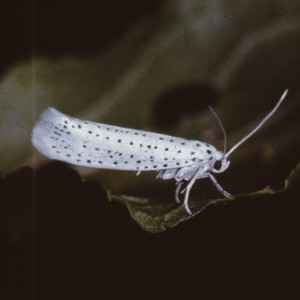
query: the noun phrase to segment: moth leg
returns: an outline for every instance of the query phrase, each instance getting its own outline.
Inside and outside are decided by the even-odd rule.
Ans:
[[[205,173],[201,174],[201,177],[198,175],[204,171],[200,168],[192,178],[190,182],[188,184],[184,190],[185,190],[184,205],[184,207],[187,213],[191,215],[192,214],[188,206],[189,194],[190,191],[192,187],[196,180],[200,178],[201,179],[209,176],[207,175],[209,174]]]
[[[209,178],[210,178],[212,182],[216,187],[225,197],[228,197],[233,196],[231,194],[224,190],[221,186],[217,181],[215,177],[210,173],[207,174]]]
[[[198,175],[196,179],[194,180],[206,178],[208,177],[207,173],[205,173],[200,176]],[[185,187],[181,192],[182,194],[185,193],[186,189]]]
[[[192,184],[191,186],[190,183],[193,183],[194,185],[194,181],[191,181],[187,187],[186,186],[186,190],[184,200],[184,207],[186,211],[189,215],[192,215],[192,213],[188,206],[189,193],[191,188],[192,188]]]
[[[179,193],[180,191],[181,186],[182,188],[183,181],[179,181],[178,180],[176,189],[175,194],[175,199],[177,203],[180,203]]]
[[[155,179],[159,179],[162,175],[165,170],[160,170],[156,177],[155,178]]]

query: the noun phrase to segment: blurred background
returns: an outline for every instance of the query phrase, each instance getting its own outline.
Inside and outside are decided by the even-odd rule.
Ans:
[[[300,1],[224,1],[178,0],[144,1],[128,0],[121,2],[105,1],[21,1],[1,3],[0,112],[0,258],[0,291],[5,299],[177,299],[266,299],[299,299],[296,281],[299,276],[299,187],[286,194],[275,193],[272,199],[253,199],[212,207],[191,219],[163,233],[151,234],[144,231],[131,219],[125,207],[119,203],[109,202],[100,183],[116,193],[151,199],[167,203],[174,201],[174,181],[155,181],[155,173],[143,173],[137,178],[134,173],[72,167],[52,162],[35,152],[30,141],[31,130],[41,112],[50,105],[67,114],[85,119],[121,126],[158,132],[207,142],[222,150],[223,138],[217,123],[207,108],[212,105],[223,122],[227,132],[230,147],[251,130],[275,104],[285,89],[290,89],[286,100],[273,118],[250,140],[231,156],[231,168],[218,176],[218,180],[225,189],[235,194],[253,192],[269,186],[276,191],[282,189],[286,179],[299,162]],[[196,182],[192,191],[191,202],[220,197],[209,181]]]

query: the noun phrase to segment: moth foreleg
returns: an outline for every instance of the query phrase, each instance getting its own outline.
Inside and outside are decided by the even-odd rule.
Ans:
[[[208,177],[210,178],[212,182],[216,187],[225,197],[229,197],[232,196],[232,195],[223,189],[221,185],[217,182],[216,178],[210,173],[207,173]]]
[[[207,173],[204,173],[200,175],[198,174],[196,179],[194,180],[206,178],[208,177]],[[186,189],[185,187],[181,192],[181,193],[185,193]]]

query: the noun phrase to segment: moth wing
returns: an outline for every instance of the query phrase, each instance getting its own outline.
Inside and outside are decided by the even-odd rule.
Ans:
[[[53,108],[49,108],[42,113],[32,132],[32,143],[38,151],[49,158],[63,161],[77,165],[90,167],[110,169],[139,171],[156,170],[176,168],[195,165],[197,162],[209,159],[204,149],[206,144],[196,141],[192,141],[167,135],[160,134],[139,130],[130,129],[82,120],[70,117],[60,112]]]

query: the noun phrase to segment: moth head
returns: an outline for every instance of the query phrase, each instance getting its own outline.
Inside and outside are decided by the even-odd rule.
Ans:
[[[230,163],[222,152],[217,152],[216,158],[215,159],[212,163],[211,168],[211,172],[216,173],[221,173],[223,172],[229,167]]]

